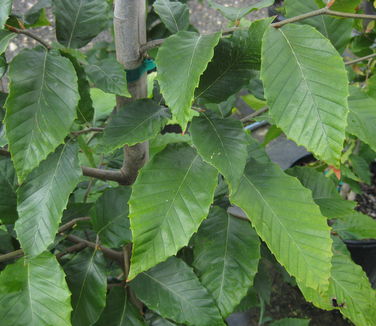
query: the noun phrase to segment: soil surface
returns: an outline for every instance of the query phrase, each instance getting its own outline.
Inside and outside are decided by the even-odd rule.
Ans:
[[[362,184],[362,189],[363,193],[361,195],[357,195],[356,200],[358,202],[358,206],[357,209],[363,213],[372,217],[376,220],[376,163],[371,164],[372,180],[371,185]]]

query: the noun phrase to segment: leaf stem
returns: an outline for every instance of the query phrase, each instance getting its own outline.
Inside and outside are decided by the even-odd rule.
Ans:
[[[42,39],[36,35],[31,32],[27,30],[19,29],[12,26],[6,24],[5,26],[8,30],[17,34],[22,34],[31,38],[38,42],[42,45],[47,49],[50,50],[51,48],[51,46]]]
[[[350,65],[360,62],[371,59],[376,57],[376,53],[375,53],[362,57],[349,61],[345,62],[345,65]]]
[[[269,110],[269,108],[267,107],[263,107],[265,108],[262,108],[246,116],[240,120],[240,121],[244,123],[254,119],[256,117],[261,115]]]

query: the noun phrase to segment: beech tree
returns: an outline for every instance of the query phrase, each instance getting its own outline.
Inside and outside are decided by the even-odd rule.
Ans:
[[[4,0],[0,7],[0,72],[9,83],[8,90],[1,93],[0,174],[0,324],[15,326],[167,325],[220,326],[232,312],[248,310],[262,290],[263,260],[281,265],[296,282],[306,300],[325,310],[337,309],[357,326],[376,325],[376,295],[362,267],[353,262],[344,241],[376,238],[376,221],[354,210],[355,202],[343,199],[337,191],[338,177],[356,190],[359,182],[370,182],[369,165],[376,157],[376,90],[373,46],[376,35],[374,28],[375,16],[362,13],[359,0],[286,0],[283,14],[286,19],[277,22],[274,17],[251,21],[245,18],[249,12],[273,6],[274,0],[263,0],[245,8],[228,7],[209,1],[210,5],[229,20],[229,29],[201,35],[190,23],[186,1],[94,0],[41,0],[22,16],[12,14],[12,0]],[[270,160],[264,149],[266,143],[282,133],[314,155],[315,163],[284,171]],[[22,51],[8,63],[4,55],[9,44],[19,33],[33,39],[39,45]],[[235,99],[242,89],[258,110],[240,120],[234,113]],[[245,126],[264,119],[271,125],[264,144],[259,144]],[[51,43],[39,37],[32,28],[53,24],[58,42]],[[83,48],[104,30],[113,31],[114,42],[95,42],[89,49]],[[48,20],[45,9],[52,7],[54,22]],[[274,325],[292,325],[292,320],[287,319]]]

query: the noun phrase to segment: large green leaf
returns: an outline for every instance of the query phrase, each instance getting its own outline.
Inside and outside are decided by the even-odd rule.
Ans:
[[[138,274],[150,268],[172,256],[181,248],[186,245],[203,220],[208,214],[210,205],[213,201],[214,191],[217,184],[217,174],[216,170],[204,162],[193,148],[185,144],[174,144],[168,146],[161,152],[154,156],[153,160],[142,169],[133,188],[130,203],[130,219],[133,238],[133,251],[129,279],[133,278]]]
[[[256,233],[252,228],[249,222],[238,219],[230,215],[223,209],[219,207],[214,207],[209,215],[208,219],[204,221],[195,237],[194,256],[193,266],[197,272],[202,283],[209,291],[214,298],[220,310],[223,317],[227,317],[241,301],[252,285],[254,277],[257,271],[260,255],[260,242]]]
[[[171,256],[167,261],[156,266],[148,271],[141,274],[130,284],[139,299],[147,305],[151,309],[155,311],[163,317],[171,319],[179,323],[194,326],[223,326],[225,325],[215,304],[212,298],[205,288],[199,281],[192,269],[179,259]]]
[[[2,325],[23,326],[70,326],[70,315],[72,309],[70,303],[70,293],[65,280],[65,276],[55,257],[47,252],[39,256],[29,260],[23,258],[19,260],[14,264],[8,265],[4,271],[0,273],[0,313]]]
[[[153,101],[148,99],[141,99],[128,104],[124,106],[118,111],[114,113],[104,131],[103,144],[108,152],[127,145],[131,146],[155,137],[165,125],[170,117],[170,114],[167,108],[160,105]]]
[[[246,7],[240,8],[229,6],[225,6],[217,3],[211,0],[208,0],[209,3],[211,7],[221,12],[222,15],[228,19],[232,21],[236,21],[240,20],[240,19],[253,11],[268,7],[274,4],[274,0],[262,0],[250,5]]]
[[[202,116],[194,118],[190,129],[193,143],[199,153],[205,161],[217,168],[220,173],[223,174],[230,186],[234,188],[237,186],[243,173],[248,155],[248,140],[240,122],[232,118],[221,119],[214,116],[210,116],[204,113]]]
[[[85,70],[88,76],[95,86],[101,89],[105,92],[112,93],[118,95],[129,97],[131,96],[127,88],[127,77],[124,68],[116,59],[111,57],[94,63],[89,65],[85,66]]]
[[[78,254],[63,267],[67,275],[67,281],[72,294],[72,307],[73,305],[72,322],[72,326],[86,326],[94,324],[99,318],[105,306],[106,300],[107,281],[105,267],[105,261],[101,252],[96,250],[86,249]]]
[[[3,29],[6,22],[10,13],[12,8],[12,4],[13,0],[3,0],[0,7],[0,29]]]
[[[300,145],[304,146],[318,157],[330,164],[338,166],[345,137],[345,129],[347,122],[348,107],[347,103],[348,89],[347,75],[342,58],[326,38],[312,27],[305,25],[287,25],[279,29],[271,28],[265,33],[263,43],[263,55],[261,75],[265,88],[265,93],[272,117],[276,123],[286,134],[290,138]]]
[[[10,41],[17,36],[17,34],[4,30],[0,30],[0,54],[3,54],[6,50],[8,46]]]
[[[365,273],[360,266],[353,262],[344,244],[338,238],[334,238],[333,253],[331,275],[329,282],[329,289],[321,295],[317,292],[298,283],[307,301],[313,302],[318,307],[328,310],[339,309],[343,315],[351,320],[356,326],[367,326],[376,325],[376,291],[372,289],[369,281]],[[333,299],[335,299],[335,303],[339,307],[333,307]]]
[[[69,60],[60,56],[54,51],[47,51],[41,47],[24,50],[14,58],[10,65],[9,75],[10,81],[10,92],[5,105],[6,109],[5,123],[9,142],[9,147],[19,180],[23,181],[27,175],[32,170],[64,141],[76,116],[76,108],[79,97],[77,89],[77,77],[73,66]]]
[[[99,320],[95,324],[95,326],[146,326],[141,315],[128,299],[127,290],[121,287],[112,288],[107,297],[106,306],[101,315]]]
[[[353,28],[353,19],[341,18],[325,15],[320,15],[318,16],[309,18],[301,21],[300,23],[310,25],[314,27],[326,37],[330,40],[339,53],[342,53],[346,47],[351,37],[351,33]],[[286,17],[290,18],[316,10],[320,8],[315,1],[311,0],[304,1],[298,0],[286,0],[285,3],[286,13]]]
[[[252,76],[252,69],[259,69],[261,60],[261,42],[264,32],[270,24],[273,18],[266,19],[253,22],[249,31],[238,31],[230,38],[222,39],[215,49],[213,59],[210,63],[202,76],[198,87],[196,90],[195,96],[201,100],[210,103],[219,103],[226,100],[230,96],[235,93],[248,84]]]
[[[156,60],[158,71],[157,79],[161,88],[161,92],[165,99],[166,103],[170,108],[176,121],[181,125],[184,131],[188,123],[193,116],[194,111],[191,110],[191,106],[194,96],[194,92],[199,83],[200,76],[205,70],[214,53],[214,48],[217,44],[220,37],[220,33],[205,35],[200,35],[193,32],[182,31],[169,37],[160,48]]]
[[[76,145],[67,144],[60,147],[53,153],[36,169],[29,175],[25,182],[20,187],[17,193],[18,197],[18,210],[19,218],[14,226],[19,240],[23,249],[27,255],[35,256],[46,250],[49,245],[53,243],[63,212],[67,205],[69,196],[78,183],[81,175],[81,169],[79,165]]]
[[[259,235],[266,243],[279,262],[285,267],[288,272],[307,286],[315,289],[324,290],[328,285],[328,280],[330,273],[331,248],[330,229],[316,204],[313,202],[311,192],[305,188],[294,178],[285,174],[277,165],[270,163],[262,163],[251,159],[247,165],[242,179],[238,189],[230,194],[230,200],[245,211]]]
[[[117,188],[108,189],[100,196],[90,214],[93,227],[100,239],[101,243],[105,245],[105,246],[117,248],[126,243],[130,242],[132,238],[131,232],[129,228],[128,210],[128,202],[131,192],[131,188],[122,186]]]
[[[376,152],[376,140],[375,136],[376,128],[376,100],[362,92],[359,88],[351,87],[350,89],[349,106],[350,112],[348,118],[348,122],[347,131],[352,134],[358,137],[364,142],[368,144]]]
[[[155,11],[161,19],[164,24],[171,33],[176,33],[183,30],[187,29],[189,25],[189,9],[187,5],[179,2],[173,2],[169,0],[156,0],[153,5]]]
[[[109,14],[109,7],[107,1],[99,0],[53,0],[54,8],[54,12],[56,19],[56,36],[58,41],[65,46],[71,48],[81,48],[87,44],[108,26]]]
[[[17,186],[17,178],[10,158],[0,158],[0,215],[0,222],[6,224],[13,224],[16,220],[18,216],[17,209],[17,198],[16,194]]]

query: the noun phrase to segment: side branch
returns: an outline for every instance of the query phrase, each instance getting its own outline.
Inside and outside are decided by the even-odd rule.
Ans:
[[[9,25],[5,25],[5,26],[8,30],[17,34],[22,34],[31,38],[43,45],[46,49],[50,50],[51,48],[51,46],[42,39],[36,35],[31,32],[27,30],[19,29]]]
[[[345,65],[350,65],[361,62],[367,60],[371,59],[376,57],[376,53],[375,53],[362,57],[349,61],[345,62]]]

